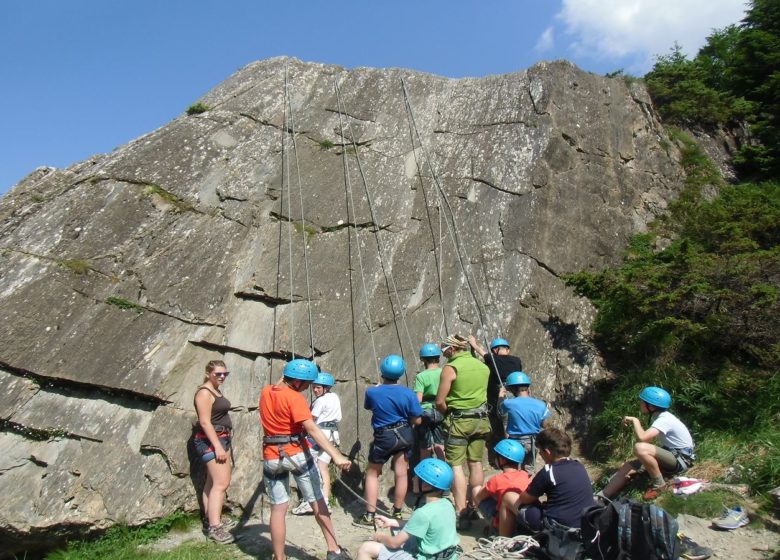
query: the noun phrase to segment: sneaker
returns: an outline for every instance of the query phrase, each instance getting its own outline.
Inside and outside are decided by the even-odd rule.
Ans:
[[[456,529],[459,531],[466,531],[471,528],[472,522],[468,508],[465,509],[458,515]]]
[[[478,510],[472,504],[468,504],[466,508],[466,512],[470,520],[479,520],[480,518]]]
[[[698,545],[695,541],[684,535],[679,535],[681,558],[688,560],[705,560],[713,554],[713,551],[709,548]]]
[[[305,501],[301,501],[291,512],[295,515],[304,515],[313,513],[313,509],[309,503]]]
[[[393,505],[391,516],[393,519],[400,520],[398,521],[403,520],[402,508],[397,508]]]
[[[227,544],[231,543],[235,541],[235,537],[222,525],[209,527],[207,537],[211,540],[217,543],[222,544]]]
[[[722,516],[712,522],[715,527],[728,530],[732,530],[746,525],[750,522],[747,513],[739,506],[726,510]]]
[[[238,521],[234,519],[227,516],[221,516],[220,523],[222,527],[229,531],[233,529],[238,525]],[[203,530],[204,535],[208,536],[209,526],[208,520],[203,520],[202,524]]]
[[[371,527],[375,527],[375,513],[371,512],[365,512],[358,520],[356,523],[358,526]]]
[[[351,556],[345,548],[340,546],[338,552],[332,551],[328,551],[326,555],[326,560],[351,560]]]

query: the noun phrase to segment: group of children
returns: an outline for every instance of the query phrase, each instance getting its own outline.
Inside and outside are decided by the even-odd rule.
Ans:
[[[419,352],[424,369],[415,378],[414,390],[397,383],[407,370],[402,356],[389,355],[379,364],[381,383],[365,390],[364,407],[372,413],[373,440],[370,447],[364,487],[366,510],[358,524],[391,529],[391,534],[378,533],[360,547],[357,558],[449,560],[458,553],[460,518],[480,511],[489,522],[488,530],[506,537],[522,532],[533,534],[555,525],[579,528],[582,511],[595,502],[592,486],[584,466],[570,457],[572,440],[565,431],[547,425],[551,413],[545,402],[530,396],[531,377],[519,370],[500,377],[498,401],[490,404],[507,417],[505,437],[494,445],[495,465],[501,471],[486,482],[472,480],[466,506],[461,505],[453,487],[457,477],[447,445],[448,430],[442,430],[442,423],[453,410],[441,405],[443,391],[458,391],[439,365],[442,354],[448,361],[444,371],[454,363],[451,336],[441,346],[426,343]],[[331,374],[320,372],[312,361],[297,359],[286,364],[283,376],[276,384],[264,387],[260,399],[260,414],[263,427],[264,482],[271,505],[271,537],[275,560],[284,560],[285,517],[289,500],[289,473],[294,475],[302,498],[295,514],[314,513],[328,546],[327,560],[347,557],[337,543],[327,503],[330,492],[329,462],[346,471],[352,464],[338,449],[341,412],[338,396],[331,390],[336,382]],[[634,474],[645,469],[652,480],[645,498],[652,499],[664,484],[663,477],[679,473],[693,464],[693,442],[686,427],[668,411],[672,397],[660,387],[647,387],[639,394],[641,411],[651,414],[652,424],[646,431],[637,417],[624,417],[624,423],[633,427],[638,442],[635,447],[636,460],[627,462],[598,495],[604,498],[614,497]],[[381,468],[390,461],[395,479],[392,511],[388,517],[376,514]],[[409,461],[417,445],[419,461],[413,470],[420,505],[405,524],[402,511],[408,488]],[[316,398],[310,408],[302,392],[311,385]],[[544,460],[544,468],[534,475],[536,454]],[[452,489],[455,505],[443,496]],[[462,377],[469,368],[455,370]],[[658,437],[661,447],[652,444]]]

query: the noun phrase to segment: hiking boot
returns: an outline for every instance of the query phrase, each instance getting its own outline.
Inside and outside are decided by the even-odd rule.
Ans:
[[[478,510],[472,504],[468,504],[465,510],[470,520],[479,520],[480,518]]]
[[[222,516],[220,520],[220,525],[224,528],[229,531],[236,527],[239,523],[234,519],[227,516]],[[204,535],[208,536],[209,528],[209,524],[207,519],[204,519],[202,523],[203,527],[203,531]]]
[[[400,521],[403,520],[402,508],[396,508],[394,505],[392,509],[391,516],[392,518]]]
[[[326,560],[351,560],[351,557],[348,552],[344,547],[338,547],[341,549],[337,552],[333,551],[328,551],[326,555]]]
[[[217,543],[222,544],[227,544],[231,543],[235,541],[235,537],[222,525],[209,527],[207,537],[211,540]]]
[[[726,510],[720,518],[712,521],[713,525],[718,528],[728,530],[732,530],[746,525],[750,522],[747,513],[739,506],[736,507]]]
[[[709,548],[698,545],[695,541],[684,535],[679,535],[681,558],[688,560],[705,560],[713,554],[713,551]]]
[[[458,515],[456,529],[459,531],[466,531],[471,528],[472,522],[468,508],[466,508]]]
[[[291,512],[295,515],[301,515],[312,514],[313,510],[310,504],[305,501],[301,501]]]
[[[360,526],[373,527],[375,526],[375,512],[365,512],[358,520],[356,523]]]

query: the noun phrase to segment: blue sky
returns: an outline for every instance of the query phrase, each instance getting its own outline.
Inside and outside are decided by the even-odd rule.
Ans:
[[[286,54],[307,61],[338,64],[350,68],[361,66],[409,68],[451,77],[480,76],[520,71],[541,60],[568,59],[584,69],[601,74],[621,69],[639,76],[651,68],[654,54],[665,54],[677,40],[688,54],[694,55],[712,29],[739,22],[745,11],[744,0],[395,0],[391,2],[345,0],[341,2],[236,0],[228,2],[189,0],[1,0],[0,5],[0,105],[3,114],[0,138],[0,194],[5,192],[39,165],[65,167],[96,154],[107,152],[170,121],[209,90],[249,62]]]

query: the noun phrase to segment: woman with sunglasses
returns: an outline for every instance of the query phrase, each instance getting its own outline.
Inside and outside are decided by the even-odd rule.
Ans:
[[[232,424],[229,414],[230,402],[222,395],[221,388],[229,373],[224,362],[220,360],[212,360],[206,365],[204,382],[195,392],[194,403],[198,419],[198,428],[194,437],[195,449],[206,466],[207,474],[202,496],[208,538],[220,544],[226,544],[234,541],[234,537],[229,531],[235,524],[230,525],[232,520],[222,520],[222,509],[231,478],[230,446],[231,442]]]

